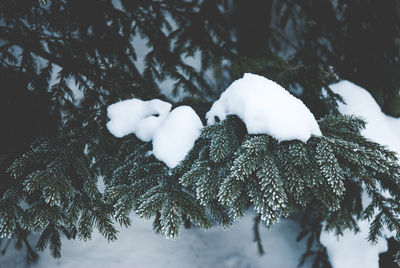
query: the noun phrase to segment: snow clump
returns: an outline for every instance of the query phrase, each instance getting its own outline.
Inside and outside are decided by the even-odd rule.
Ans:
[[[155,132],[168,115],[171,109],[172,105],[169,103],[156,99],[148,101],[143,101],[135,98],[118,102],[111,105],[107,108],[107,113],[110,120],[107,124],[108,130],[116,137],[120,138],[129,134],[133,133],[141,140],[145,142],[151,141]]]
[[[312,113],[302,102],[276,83],[262,76],[246,73],[243,78],[235,81],[221,94],[220,99],[215,102],[206,116],[208,124],[215,124],[215,117],[222,121],[229,115],[237,115],[246,125],[249,134],[268,134],[280,141],[297,139],[306,142],[312,135],[321,136],[319,127]],[[203,124],[194,110],[188,106],[180,106],[170,112],[172,104],[157,99],[146,101],[135,99],[129,99],[110,105],[107,110],[110,120],[107,124],[107,128],[115,136],[119,138],[129,134],[134,134],[141,140],[145,142],[152,141],[154,156],[171,168],[176,167],[185,157],[192,148],[200,134]]]
[[[155,157],[166,164],[169,168],[173,168],[178,165],[192,148],[195,142],[200,135],[201,129],[203,125],[199,117],[191,107],[187,106],[180,106],[174,109],[170,112],[172,104],[156,99],[148,101],[144,101],[137,99],[130,99],[115,103],[109,106],[107,110],[110,121],[107,124],[108,130],[116,137],[120,138],[129,134],[135,134],[138,138],[144,142],[148,142],[152,141],[153,147],[153,153]]]
[[[171,112],[164,122],[156,132],[153,139],[153,153],[157,158],[167,164],[171,168],[177,166],[179,162],[183,160],[194,145],[195,142],[200,135],[203,125],[200,119],[194,110],[188,106],[179,106],[171,111]]]
[[[246,73],[242,78],[235,81],[222,93],[220,97],[212,106],[210,110],[206,115],[208,125],[215,124],[216,118],[223,120],[229,115],[237,115],[245,124],[249,134],[267,134],[273,137],[279,141],[292,140],[299,140],[305,142],[313,135],[318,136],[322,135],[314,116],[302,101],[292,95],[280,85],[262,76],[248,73]]]

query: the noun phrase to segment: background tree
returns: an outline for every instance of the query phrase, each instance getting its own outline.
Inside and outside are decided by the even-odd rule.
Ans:
[[[395,1],[301,1],[196,1],[111,0],[91,1],[64,0],[58,1],[29,1],[7,0],[0,3],[1,100],[5,125],[1,132],[0,193],[0,233],[24,242],[31,231],[42,232],[36,248],[42,250],[48,246],[55,257],[60,257],[60,235],[85,240],[90,239],[93,228],[97,228],[109,241],[117,238],[112,219],[124,225],[130,225],[129,212],[134,210],[144,217],[155,216],[154,229],[171,237],[177,234],[180,223],[191,222],[206,228],[214,222],[228,226],[232,220],[232,215],[241,216],[251,204],[260,214],[255,223],[270,224],[264,220],[269,210],[256,187],[243,189],[244,185],[226,178],[222,187],[235,186],[235,192],[205,187],[213,177],[208,172],[222,172],[229,178],[225,165],[242,168],[232,157],[243,156],[254,162],[254,169],[242,178],[249,185],[275,171],[258,169],[258,155],[268,162],[274,156],[283,161],[275,164],[277,171],[282,163],[293,165],[293,174],[282,174],[284,178],[305,172],[318,172],[318,168],[305,169],[305,161],[316,162],[315,158],[305,157],[301,163],[290,162],[291,153],[316,150],[321,157],[323,152],[337,158],[340,169],[352,163],[352,171],[342,176],[366,174],[393,192],[394,201],[383,200],[379,194],[370,189],[379,210],[385,210],[388,202],[398,202],[397,169],[391,153],[361,137],[359,133],[363,123],[357,119],[338,117],[336,106],[338,98],[327,86],[341,77],[355,82],[370,90],[384,111],[392,115],[398,115],[399,61],[399,4]],[[190,104],[203,118],[211,103],[232,80],[241,77],[244,72],[253,72],[273,79],[303,100],[319,121],[328,140],[313,141],[304,148],[295,142],[277,146],[273,140],[247,136],[240,122],[235,117],[205,130],[202,137],[184,163],[170,175],[165,165],[144,153],[150,148],[132,136],[119,140],[112,137],[105,128],[107,119],[105,110],[108,105],[119,100],[136,97],[144,100],[158,98],[180,104]],[[360,184],[345,180],[346,195],[329,198],[330,204],[321,204],[319,196],[306,197],[301,194],[310,185],[279,185],[275,190],[288,200],[288,209],[280,208],[275,218],[294,210],[302,212],[305,233],[317,243],[323,219],[333,220],[331,228],[354,228],[354,217],[368,216],[359,208]],[[366,167],[347,150],[359,148],[371,165]],[[137,46],[137,38],[145,39],[148,50],[142,63],[138,56],[142,48]],[[254,142],[265,143],[269,151],[247,152]],[[340,200],[352,217],[331,212]],[[107,190],[104,196],[97,190],[96,182],[103,175]],[[328,265],[322,248],[315,255],[316,264]],[[202,65],[196,69],[186,60],[194,55]],[[172,81],[172,94],[166,94],[162,82]],[[388,175],[372,162],[379,160],[390,170]],[[139,164],[151,169],[150,178],[137,168]],[[390,220],[398,211],[392,209],[384,215]],[[331,148],[332,139],[338,140],[342,147]],[[189,187],[193,181],[199,181],[197,188]],[[34,251],[29,250],[28,258],[34,258]],[[84,96],[76,100],[78,90]],[[184,195],[183,188],[194,195]],[[265,188],[273,183],[265,180]],[[331,126],[340,126],[336,133]],[[374,154],[366,155],[368,150],[373,150]],[[320,213],[311,213],[316,207]],[[204,169],[212,164],[213,170]],[[320,194],[328,192],[322,187]]]

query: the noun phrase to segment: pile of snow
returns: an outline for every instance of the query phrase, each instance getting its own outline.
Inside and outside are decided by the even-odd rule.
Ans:
[[[237,115],[245,124],[249,134],[266,134],[270,135],[279,141],[290,140],[299,140],[305,142],[313,135],[318,136],[322,135],[318,125],[313,115],[303,102],[292,95],[280,85],[262,76],[246,73],[242,78],[235,81],[222,93],[219,99],[212,105],[211,109],[206,115],[208,124],[214,124],[216,118],[223,121],[227,115]]]
[[[129,99],[110,105],[107,110],[108,116],[110,120],[107,124],[108,130],[115,136],[120,138],[129,134],[134,134],[141,140],[145,142],[152,141],[153,147],[153,153],[156,158],[165,163],[168,167],[172,168],[185,158],[186,154],[191,150],[200,133],[203,124],[194,110],[188,106],[181,106],[176,108],[170,112],[172,104],[156,99],[148,101],[144,101],[137,99]]]
[[[342,96],[346,104],[338,103],[339,111],[343,114],[361,116],[367,122],[366,129],[361,133],[366,137],[374,141],[387,146],[393,151],[400,155],[400,132],[398,128],[400,125],[400,119],[395,119],[384,114],[372,96],[364,89],[348,81],[342,81],[329,86],[333,91]],[[327,248],[330,261],[334,268],[351,268],[355,267],[374,268],[379,268],[379,253],[387,251],[387,240],[381,237],[376,245],[372,245],[367,239],[369,233],[370,221],[362,220],[357,223],[360,228],[360,232],[356,234],[348,230],[344,231],[343,236],[337,237],[331,232],[321,231],[320,241]],[[363,203],[364,209],[371,201],[365,192],[363,195]],[[384,233],[387,237],[394,235],[385,230]]]
[[[151,141],[155,132],[168,115],[171,109],[172,105],[169,103],[156,99],[148,101],[144,101],[137,99],[129,99],[110,105],[107,110],[108,116],[110,120],[107,124],[108,130],[115,136],[119,138],[132,133],[136,135],[141,140],[146,142]]]
[[[192,148],[195,142],[199,136],[203,125],[200,119],[194,110],[188,106],[180,106],[171,111],[171,112],[155,134],[153,140],[153,153],[158,159],[166,163],[170,167],[176,167],[180,161],[184,159],[187,154]]]
[[[221,94],[220,99],[215,102],[206,116],[209,124],[215,124],[215,117],[222,121],[229,115],[237,115],[246,125],[249,134],[268,134],[280,141],[297,139],[306,142],[313,135],[320,137],[321,133],[318,124],[310,111],[302,102],[276,83],[262,76],[246,73],[244,77],[235,81]],[[119,138],[129,134],[134,134],[141,140],[145,142],[153,141],[153,152],[156,158],[166,163],[168,167],[172,168],[178,165],[192,148],[203,126],[201,120],[192,108],[188,106],[177,107],[171,112],[171,104],[157,99],[146,101],[135,99],[129,99],[108,106],[108,116],[110,120],[107,124],[107,128],[115,136]]]
[[[400,147],[399,130],[396,126],[400,126],[400,120],[386,115],[382,112],[379,106],[367,90],[349,81],[342,81],[329,86],[333,91],[343,97],[345,104],[339,102],[338,109],[342,114],[351,115],[353,114],[362,117],[367,122],[366,129],[361,133],[366,137],[376,142],[389,147],[389,148],[400,156]]]

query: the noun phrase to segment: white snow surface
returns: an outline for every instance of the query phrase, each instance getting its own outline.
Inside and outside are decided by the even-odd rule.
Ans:
[[[191,107],[187,106],[179,106],[170,112],[172,106],[170,103],[155,99],[148,101],[144,101],[137,99],[130,99],[115,103],[109,106],[107,110],[110,121],[107,124],[108,130],[115,136],[119,138],[129,134],[134,134],[141,140],[145,142],[152,142],[153,148],[152,152],[156,158],[165,163],[168,167],[173,168],[178,165],[192,148],[195,142],[199,136],[203,125],[199,117]]]
[[[252,228],[254,213],[249,214],[226,230],[220,227],[215,227],[206,231],[195,228],[182,230],[179,238],[175,240],[167,239],[163,236],[155,234],[152,228],[152,222],[138,219],[132,214],[133,224],[128,228],[119,228],[118,240],[110,243],[95,230],[92,241],[84,242],[62,238],[62,256],[59,260],[51,257],[48,249],[41,253],[37,262],[30,265],[26,265],[25,252],[25,247],[21,250],[16,250],[12,243],[4,256],[0,256],[0,268],[87,268],[91,267],[102,268],[161,268],[165,267],[178,268],[239,268],[243,267],[260,268],[269,267],[290,268],[297,267],[298,262],[306,246],[306,241],[296,242],[296,237],[301,229],[297,223],[289,219],[285,219],[268,230],[260,226],[260,232],[265,252],[263,256],[258,256],[256,243],[253,242],[253,235]],[[34,245],[38,237],[31,237],[31,243]]]
[[[169,103],[156,99],[148,101],[143,101],[136,98],[122,101],[112,104],[107,109],[108,116],[110,120],[107,124],[108,130],[115,136],[119,138],[132,133],[136,135],[140,139],[146,142],[151,141],[155,132],[168,115],[172,105]]]
[[[329,86],[333,91],[343,97],[345,104],[339,103],[339,111],[343,114],[360,116],[367,122],[366,129],[361,133],[366,137],[376,142],[387,146],[393,151],[400,155],[400,119],[393,118],[384,114],[372,96],[364,89],[348,81],[342,81]],[[387,251],[387,240],[381,237],[376,245],[371,245],[367,240],[370,224],[368,221],[364,220],[358,222],[361,231],[356,234],[348,230],[344,231],[343,236],[337,237],[334,233],[325,231],[321,232],[320,241],[327,248],[330,261],[334,268],[351,268],[355,267],[372,268],[379,268],[379,253]],[[365,206],[371,201],[365,192],[363,195],[363,206]],[[394,235],[386,229],[383,233],[387,237]]]
[[[242,78],[235,81],[222,93],[220,97],[212,106],[210,110],[206,115],[208,124],[214,124],[216,118],[223,120],[229,115],[237,115],[245,124],[249,134],[266,134],[270,135],[279,141],[290,140],[299,140],[305,142],[313,135],[318,136],[322,135],[318,125],[313,115],[303,102],[291,94],[281,86],[263,76],[247,73]]]
[[[199,117],[191,107],[187,106],[179,106],[171,111],[171,112],[163,123],[156,132],[153,139],[153,154],[160,160],[167,164],[168,167],[172,168],[178,165],[178,163],[184,159],[187,154],[192,148],[195,142],[200,135],[203,125]]]
[[[343,114],[360,116],[367,121],[366,129],[361,133],[366,137],[376,142],[389,147],[389,148],[400,156],[400,144],[399,133],[400,120],[386,115],[382,112],[379,106],[369,92],[365,89],[349,81],[342,81],[329,86],[333,91],[343,97],[345,104],[339,102],[338,110]]]
[[[383,252],[387,251],[387,241],[383,238],[379,238],[378,243],[374,245],[367,241],[370,224],[366,219],[358,222],[360,230],[357,234],[349,230],[345,230],[342,236],[338,237],[332,232],[322,231],[320,237],[320,241],[327,249],[329,259],[333,268],[352,268],[356,267],[371,268],[379,268],[379,254]]]

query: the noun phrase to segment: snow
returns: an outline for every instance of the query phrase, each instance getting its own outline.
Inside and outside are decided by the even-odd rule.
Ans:
[[[210,110],[206,115],[208,125],[214,124],[217,118],[223,121],[227,115],[237,115],[245,124],[249,134],[266,134],[270,135],[279,141],[290,140],[299,140],[305,142],[313,135],[318,136],[322,136],[318,124],[313,115],[303,102],[291,94],[281,86],[271,80],[259,75],[247,73],[242,78],[235,81],[222,93],[220,97],[212,106]]]
[[[322,135],[314,117],[307,107],[298,99],[292,95],[282,87],[274,82],[262,76],[246,73],[244,77],[233,82],[212,106],[210,111],[206,114],[208,124],[214,124],[216,117],[223,121],[227,115],[235,114],[243,120],[250,134],[268,134],[280,141],[297,139],[306,142],[313,135],[318,136]],[[153,141],[153,153],[156,158],[164,162],[168,167],[173,168],[179,164],[191,149],[199,136],[203,124],[194,110],[188,106],[180,106],[170,112],[171,104],[157,99],[146,101],[135,99],[129,99],[110,105],[107,110],[110,121],[106,124],[108,129],[114,136],[120,138],[129,134],[134,134],[141,140],[145,142]]]
[[[329,86],[333,91],[343,97],[346,104],[344,104],[339,102],[338,110],[343,114],[351,115],[352,114],[363,117],[368,122],[365,130],[361,133],[368,138],[380,144],[388,146],[391,150],[395,152],[400,156],[400,147],[399,130],[396,125],[400,126],[400,120],[386,115],[382,112],[379,106],[367,90],[349,81],[342,81]]]
[[[320,241],[327,249],[330,262],[333,268],[352,268],[356,267],[371,268],[379,268],[379,254],[383,252],[387,251],[387,241],[383,238],[379,238],[378,242],[375,246],[366,240],[369,232],[370,223],[365,220],[357,222],[361,231],[356,234],[350,230],[346,230],[343,232],[343,236],[337,237],[333,232],[321,231]]]
[[[47,250],[40,254],[39,261],[30,267],[58,267],[62,268],[79,267],[240,267],[296,267],[300,257],[306,247],[306,240],[296,243],[296,237],[300,230],[299,224],[289,219],[284,219],[269,230],[260,228],[264,248],[267,254],[258,257],[256,245],[253,241],[252,224],[253,213],[249,213],[242,220],[235,223],[227,230],[217,226],[207,231],[195,228],[182,230],[179,240],[168,240],[154,233],[151,222],[138,219],[132,214],[133,224],[132,228],[120,228],[117,242],[109,243],[95,230],[92,241],[86,242],[63,239],[62,258],[57,260],[52,258]],[[216,116],[220,121],[230,114],[235,114],[243,120],[250,134],[270,134],[279,140],[296,139],[306,141],[312,135],[322,135],[314,117],[301,101],[295,98],[274,82],[258,75],[245,74],[243,78],[236,81],[225,91],[207,114],[208,123],[213,125]],[[192,147],[200,132],[203,124],[193,109],[187,106],[180,106],[171,111],[171,104],[160,100],[143,101],[134,98],[116,103],[108,107],[109,121],[106,126],[115,137],[122,137],[129,134],[135,134],[140,140],[153,142],[153,154],[170,167],[177,165]],[[331,85],[332,90],[343,97],[346,104],[339,103],[339,111],[344,114],[356,114],[367,120],[367,126],[363,133],[366,137],[385,145],[400,154],[400,120],[384,115],[370,94],[364,89],[348,81],[344,81]],[[387,250],[386,240],[382,238],[374,247],[366,240],[370,223],[366,221],[359,221],[360,232],[356,234],[348,230],[339,238],[332,233],[321,232],[320,242],[327,247],[330,260],[334,268],[359,267],[372,268],[379,267],[378,263],[379,253]],[[20,268],[27,267],[24,254],[10,246],[5,256],[0,257],[0,267],[11,267]],[[363,195],[363,204],[368,203],[368,197]],[[38,236],[30,238],[33,245]],[[386,236],[392,235],[385,231]],[[280,128],[274,128],[276,123]],[[285,109],[291,110],[286,114]]]
[[[171,111],[171,112],[165,121],[156,132],[153,139],[153,152],[156,158],[166,163],[168,167],[172,168],[178,165],[178,163],[184,159],[187,154],[192,148],[200,135],[203,125],[199,117],[191,107],[187,106],[180,106]]]
[[[263,256],[258,256],[256,244],[253,240],[252,228],[254,213],[249,214],[226,230],[220,227],[215,227],[207,231],[195,228],[182,230],[178,239],[174,240],[167,240],[164,236],[155,234],[152,228],[152,222],[138,219],[132,214],[133,223],[131,228],[119,228],[118,240],[110,243],[97,232],[93,233],[93,240],[86,242],[62,239],[61,259],[52,258],[48,250],[41,253],[37,262],[27,267],[38,268],[56,267],[61,268],[94,267],[101,268],[115,267],[158,268],[163,267],[184,268],[188,267],[199,268],[213,267],[218,268],[250,267],[254,268],[271,267],[290,268],[297,267],[298,262],[306,246],[306,241],[296,242],[296,237],[302,228],[294,221],[286,218],[268,230],[261,227],[260,232],[265,252]],[[25,250],[16,250],[11,244],[5,255],[0,257],[0,267],[26,268]],[[39,236],[35,236],[32,240],[33,246]]]
[[[129,99],[110,105],[107,110],[108,116],[110,120],[107,124],[108,130],[115,136],[119,138],[132,133],[136,135],[141,140],[145,142],[151,141],[155,132],[168,115],[172,105],[169,103],[156,99],[148,101],[144,101],[137,99]]]
[[[109,106],[107,110],[110,121],[106,124],[108,129],[115,137],[121,138],[129,134],[134,134],[141,140],[145,142],[152,141],[154,157],[165,163],[168,167],[173,168],[178,165],[192,148],[195,142],[199,136],[203,125],[199,117],[191,107],[187,106],[180,106],[171,111],[171,104],[157,99],[148,101],[144,101],[137,99],[130,99],[115,103]]]
[[[384,114],[372,96],[364,89],[348,81],[342,81],[329,86],[333,91],[343,97],[345,104],[339,103],[338,109],[342,114],[362,116],[367,122],[366,128],[362,133],[363,135],[372,140],[388,147],[400,155],[400,128],[400,119],[393,118]],[[367,220],[361,220],[358,223],[361,231],[356,234],[348,230],[344,231],[343,236],[337,237],[332,233],[324,231],[321,233],[320,240],[323,245],[327,248],[331,264],[335,268],[359,267],[370,268],[379,268],[379,253],[387,251],[387,242],[385,238],[380,238],[376,245],[372,245],[367,240],[370,224]],[[371,201],[365,192],[363,195],[363,207]],[[384,233],[387,237],[394,235],[385,230]]]

